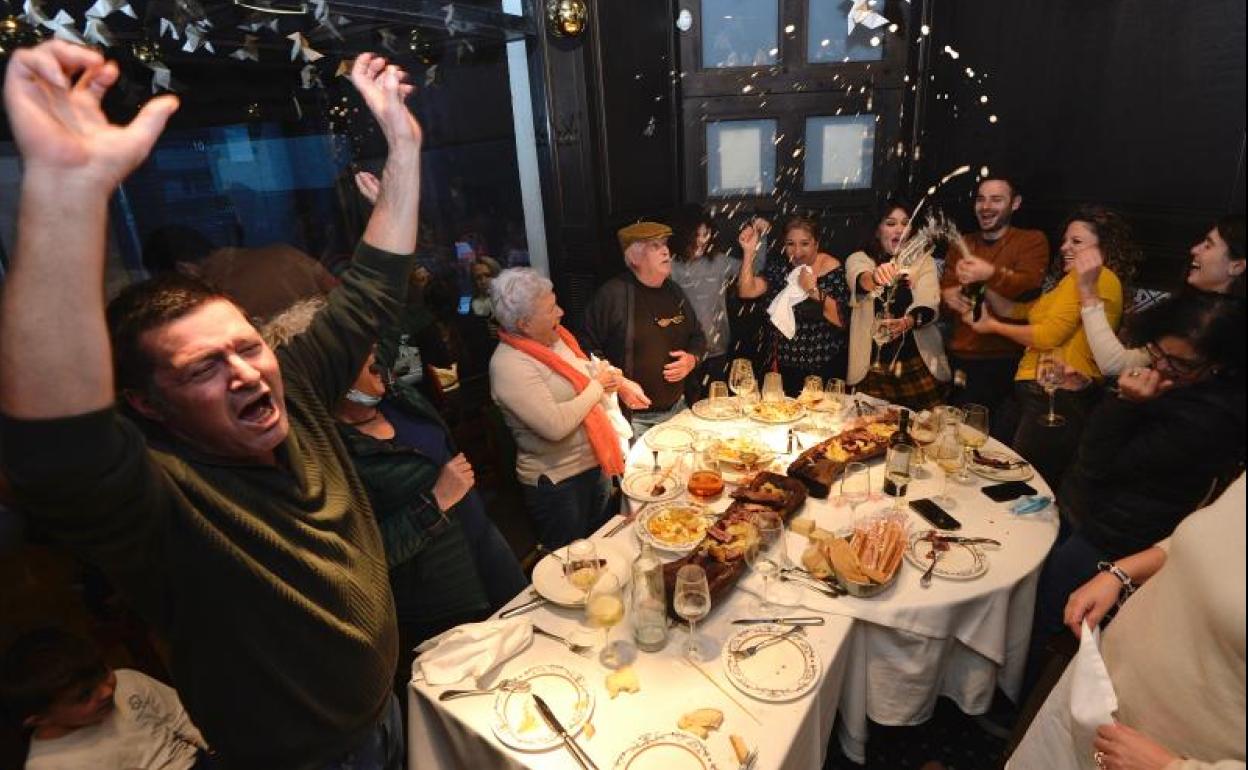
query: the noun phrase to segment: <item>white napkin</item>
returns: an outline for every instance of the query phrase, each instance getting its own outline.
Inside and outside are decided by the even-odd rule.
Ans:
[[[1099,629],[1090,629],[1085,619],[1082,625],[1080,648],[1071,664],[1072,670],[1070,697],[1071,729],[1077,756],[1090,758],[1094,752],[1093,743],[1098,727],[1114,722],[1113,715],[1118,706],[1116,695],[1106,666],[1099,650]]]
[[[808,298],[808,293],[799,286],[798,279],[803,270],[811,270],[808,266],[803,265],[795,268],[788,274],[785,288],[779,292],[768,307],[768,313],[773,324],[787,339],[792,339],[796,332],[796,322],[793,307]]]
[[[429,685],[446,685],[471,677],[476,680],[515,655],[530,644],[533,635],[532,622],[525,617],[460,625],[424,642],[416,648],[418,656],[413,666],[413,679],[420,672]]]
[[[625,418],[620,407],[618,396],[618,392],[603,395],[600,404],[606,413],[610,423],[620,441],[623,455],[627,457],[633,433],[629,420]],[[588,368],[591,377],[596,375],[600,366],[609,365],[591,353]]]

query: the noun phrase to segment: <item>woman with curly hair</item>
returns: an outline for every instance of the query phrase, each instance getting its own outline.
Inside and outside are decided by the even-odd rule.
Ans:
[[[1124,284],[1133,277],[1141,255],[1126,220],[1114,211],[1096,205],[1082,207],[1067,219],[1059,252],[1061,276],[1054,287],[1031,303],[1015,303],[989,290],[987,297],[992,311],[975,320],[970,312],[962,319],[980,334],[999,334],[1026,347],[1015,377],[1015,399],[1019,408],[1019,422],[1011,445],[1035,466],[1052,488],[1057,488],[1080,439],[1087,416],[1099,399],[1103,376],[1092,353],[1081,318],[1077,277],[1072,268],[1077,258],[1086,251],[1098,250],[1104,266],[1097,279],[1096,290],[1112,328],[1117,329],[1123,314]],[[1041,359],[1045,354],[1059,358],[1066,375],[1055,396],[1060,425],[1045,422],[1050,399],[1037,380]]]

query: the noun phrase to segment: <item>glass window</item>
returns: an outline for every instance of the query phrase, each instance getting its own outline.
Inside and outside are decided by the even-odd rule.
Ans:
[[[883,42],[888,24],[884,23],[874,30],[865,23],[858,23],[849,31],[847,19],[853,3],[849,0],[838,2],[826,0],[808,0],[808,44],[807,59],[809,63],[841,63],[847,61],[875,61],[883,59]],[[876,1],[862,10],[881,18],[884,5],[884,0]],[[861,20],[870,23],[871,16],[866,16]],[[876,46],[871,44],[873,37],[877,42]]]
[[[876,118],[874,114],[806,118],[806,144],[804,190],[809,191],[864,189],[872,187]]]
[[[707,152],[708,196],[749,195],[770,195],[775,184],[775,149],[776,121],[771,119],[711,122],[707,124]]]
[[[776,0],[702,0],[702,67],[717,68],[772,65],[778,61],[778,9]]]

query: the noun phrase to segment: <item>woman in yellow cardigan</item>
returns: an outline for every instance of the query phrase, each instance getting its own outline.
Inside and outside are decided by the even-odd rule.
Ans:
[[[1084,206],[1067,219],[1059,252],[1062,276],[1050,290],[1031,303],[1015,303],[989,290],[987,297],[992,313],[985,312],[979,320],[964,319],[976,332],[1002,335],[1026,347],[1015,377],[1015,397],[1020,415],[1012,446],[1032,463],[1054,490],[1058,489],[1066,466],[1075,453],[1087,415],[1099,399],[1103,375],[1098,368],[1082,326],[1080,297],[1075,274],[1071,269],[1077,255],[1093,248],[1100,252],[1104,265],[1096,288],[1111,326],[1116,329],[1122,319],[1124,286],[1133,275],[1141,254],[1122,215],[1099,206]],[[1058,413],[1065,418],[1061,425],[1049,426],[1040,420],[1048,412],[1048,397],[1036,380],[1040,356],[1052,350],[1065,363],[1066,379],[1056,398]],[[958,269],[974,269],[965,258],[959,262]]]

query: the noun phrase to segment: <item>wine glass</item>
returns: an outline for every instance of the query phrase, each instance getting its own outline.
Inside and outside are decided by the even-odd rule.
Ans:
[[[632,656],[627,644],[620,641],[610,643],[609,638],[611,629],[622,621],[624,614],[623,592],[620,578],[609,571],[604,571],[589,590],[585,605],[585,615],[587,623],[590,627],[603,629],[603,646],[598,660],[607,668],[616,669],[625,664]]]
[[[723,476],[713,450],[719,441],[718,435],[709,431],[698,431],[695,435],[690,462],[690,471],[686,486],[686,490],[701,502],[708,503],[720,495],[724,487]]]
[[[894,498],[894,510],[898,512],[904,512],[904,502],[911,477],[911,468],[914,456],[915,448],[907,444],[897,444],[890,447],[887,452],[885,464],[885,491]]]
[[[600,570],[600,564],[594,543],[586,539],[578,539],[568,545],[563,567],[565,576],[569,583],[582,592],[588,592],[598,578]]]
[[[917,479],[931,478],[931,473],[921,467],[928,461],[927,450],[936,439],[941,429],[941,415],[936,409],[913,413],[910,424],[909,431],[910,437],[917,443],[918,451],[914,460],[915,464],[912,475]]]
[[[705,660],[703,653],[700,647],[696,633],[696,622],[704,617],[709,613],[711,601],[709,587],[705,570],[700,565],[686,564],[677,572],[673,595],[673,608],[677,615],[689,622],[689,636],[685,651],[686,656],[693,660]]]
[[[779,372],[767,372],[764,376],[761,398],[762,402],[776,402],[783,401],[785,397],[782,378]]]
[[[957,477],[962,471],[964,457],[962,447],[957,437],[956,431],[957,423],[951,423],[945,425],[934,445],[932,450],[936,463],[944,472],[944,477],[940,494],[933,496],[932,500],[945,508],[951,508],[956,506],[956,502],[949,492],[949,482],[951,477]]]
[[[1048,413],[1038,418],[1039,423],[1046,427],[1057,427],[1062,425],[1067,421],[1060,415],[1056,414],[1055,407],[1055,396],[1064,379],[1064,363],[1058,351],[1046,351],[1040,355],[1037,365],[1036,376],[1037,383],[1042,387],[1048,398]]]
[[[843,409],[846,395],[846,384],[844,380],[839,378],[829,378],[825,381],[824,388],[824,396],[825,404],[830,407],[832,411],[840,412]]]
[[[887,371],[880,361],[882,349],[892,338],[891,331],[887,322],[892,320],[890,313],[886,310],[875,316],[871,331],[871,336],[875,346],[875,353],[871,371],[881,375]]]
[[[847,464],[843,473],[841,483],[841,497],[851,507],[851,518],[856,515],[857,507],[869,499],[870,491],[869,467],[863,462],[852,462]]]
[[[755,517],[753,521],[758,533],[757,540],[749,543],[745,551],[745,561],[763,578],[763,587],[759,598],[758,609],[761,613],[769,613],[772,608],[770,597],[770,581],[778,572],[783,563],[780,554],[780,545],[783,534],[783,526],[777,519],[770,517]]]
[[[987,407],[977,404],[969,404],[964,407],[962,423],[957,426],[958,438],[964,449],[965,457],[964,466],[958,477],[960,483],[971,483],[973,480],[966,468],[972,460],[972,453],[987,443],[989,430],[989,413]]]
[[[799,402],[807,406],[812,407],[820,402],[823,398],[823,378],[817,375],[809,375],[804,378],[802,390],[798,398]]]
[[[728,385],[737,398],[742,407],[747,406],[755,397],[757,390],[757,383],[755,378],[752,363],[747,359],[739,358],[733,360],[730,370]]]

